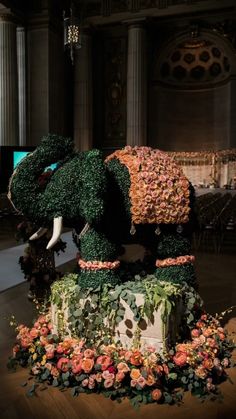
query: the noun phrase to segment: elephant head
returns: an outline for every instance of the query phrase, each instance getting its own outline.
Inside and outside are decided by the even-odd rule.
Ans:
[[[15,207],[29,219],[42,227],[30,238],[35,239],[44,234],[51,222],[54,224],[53,235],[47,247],[50,248],[57,242],[60,237],[62,226],[62,219],[73,224],[74,224],[83,218],[87,223],[98,222],[103,213],[104,203],[104,195],[106,188],[106,180],[105,169],[101,154],[97,150],[81,153],[74,151],[74,145],[72,140],[54,135],[49,135],[43,138],[41,143],[34,152],[27,155],[17,167],[11,178],[9,186],[9,197]],[[58,167],[44,185],[40,182],[43,172],[46,167],[55,162],[59,162]]]

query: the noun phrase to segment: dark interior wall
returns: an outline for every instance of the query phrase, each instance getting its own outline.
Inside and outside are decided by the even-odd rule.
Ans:
[[[187,151],[210,150],[217,150],[230,147],[230,116],[231,86],[229,82],[221,86],[202,90],[183,90],[167,88],[159,85],[150,91],[149,122],[149,133],[148,137],[150,146],[167,150]]]

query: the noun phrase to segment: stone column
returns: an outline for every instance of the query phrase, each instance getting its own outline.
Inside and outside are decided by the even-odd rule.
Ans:
[[[17,27],[17,58],[18,80],[18,97],[19,119],[19,145],[23,147],[26,143],[26,48],[25,27]]]
[[[16,25],[10,15],[0,15],[0,145],[18,145],[18,98],[17,75],[17,61],[16,38]]]
[[[128,54],[127,77],[127,144],[132,146],[139,145],[146,145],[146,102],[147,92],[146,69],[146,34],[144,29],[141,24],[131,24],[128,29]]]
[[[74,75],[74,138],[75,144],[79,150],[83,151],[88,150],[92,147],[92,76],[91,38],[91,35],[87,33],[83,33],[81,42],[82,46],[80,50],[76,51]]]

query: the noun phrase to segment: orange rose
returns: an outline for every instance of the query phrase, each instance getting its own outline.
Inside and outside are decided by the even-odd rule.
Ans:
[[[209,370],[212,369],[214,364],[213,363],[212,359],[208,358],[209,359],[205,359],[202,363],[203,367]]]
[[[94,360],[89,358],[83,358],[81,365],[81,367],[84,371],[85,373],[89,373],[92,369],[94,365]]]
[[[154,389],[151,394],[153,400],[157,401],[161,398],[162,394],[161,390],[157,389]]]
[[[146,380],[146,384],[149,386],[150,386],[154,385],[156,381],[154,376],[153,375],[149,374]]]
[[[197,367],[195,371],[195,375],[202,379],[205,379],[207,375],[207,372],[203,366],[198,366],[200,367]]]
[[[140,352],[138,351],[134,351],[131,356],[130,359],[130,361],[132,365],[136,365],[137,366],[142,364],[143,360],[143,359]]]
[[[134,369],[136,368],[132,369],[130,375],[131,379],[136,380],[141,376],[140,370],[138,369]]]

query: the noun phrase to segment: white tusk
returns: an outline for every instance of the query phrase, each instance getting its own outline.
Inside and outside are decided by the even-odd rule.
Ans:
[[[89,223],[86,223],[84,227],[81,231],[79,235],[79,239],[81,239],[81,238],[90,228],[90,227]]]
[[[44,235],[48,230],[49,229],[41,227],[28,239],[31,241],[38,239]]]
[[[52,248],[58,241],[60,238],[62,230],[62,223],[63,219],[62,216],[61,216],[54,218],[53,223],[53,234],[50,241],[49,242],[47,246],[47,248],[48,250]]]

